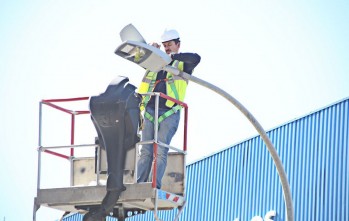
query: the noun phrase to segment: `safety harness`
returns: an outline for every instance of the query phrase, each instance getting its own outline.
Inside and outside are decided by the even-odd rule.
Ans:
[[[179,100],[179,96],[178,92],[174,83],[174,80],[172,74],[169,73],[165,79],[156,80],[156,77],[153,77],[149,84],[149,87],[147,92],[153,92],[157,84],[161,82],[167,82],[170,86],[175,96],[175,99]],[[158,125],[164,120],[168,117],[180,110],[183,107],[180,105],[174,105],[171,109],[167,111],[158,118]],[[146,111],[145,110],[144,116],[150,121],[154,123],[154,117]],[[151,96],[150,95],[146,95],[143,101],[143,104],[145,108],[151,98]],[[178,66],[178,61],[177,61],[173,63],[172,66]]]

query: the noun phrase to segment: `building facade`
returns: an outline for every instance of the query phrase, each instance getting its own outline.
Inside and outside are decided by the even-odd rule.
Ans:
[[[294,219],[298,221],[308,221],[349,220],[349,97],[322,109],[266,132],[276,148],[283,163],[290,185],[294,208]],[[187,180],[187,204],[179,220],[222,221],[269,220],[286,221],[286,215],[285,206],[282,189],[277,172],[272,159],[263,141],[259,135],[186,166]],[[154,214],[150,211],[142,215],[138,215],[128,218],[129,221],[137,221],[154,220]],[[163,220],[174,220],[177,210],[159,212],[159,217]],[[82,220],[82,215],[74,214],[63,219],[67,221]],[[111,221],[117,219],[107,218]]]

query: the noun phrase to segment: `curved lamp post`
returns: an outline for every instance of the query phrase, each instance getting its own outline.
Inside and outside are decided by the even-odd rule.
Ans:
[[[176,69],[171,66],[165,66],[164,70],[180,76],[194,82],[211,90],[219,94],[225,98],[229,101],[244,114],[251,123],[255,128],[262,138],[266,145],[268,150],[272,157],[274,163],[278,172],[283,190],[284,199],[285,199],[287,221],[294,221],[294,213],[293,208],[292,197],[286,173],[284,169],[281,161],[276,150],[265,131],[263,128],[253,115],[237,100],[229,94],[223,90],[210,83],[196,77],[180,71]]]
[[[265,143],[269,152],[271,155],[281,181],[286,208],[286,213],[287,221],[294,221],[294,213],[291,193],[285,170],[275,148],[263,128],[250,112],[238,101],[228,93],[212,84],[196,77],[188,74],[168,65],[171,61],[171,58],[164,52],[159,49],[146,44],[144,39],[140,35],[138,31],[131,25],[125,27],[121,33],[125,32],[125,28],[131,28],[130,32],[134,32],[137,38],[133,38],[129,31],[127,36],[131,36],[130,40],[123,39],[123,36],[121,36],[124,41],[115,51],[116,54],[151,71],[156,72],[164,70],[194,82],[211,90],[219,94],[225,98],[238,108],[247,118],[252,124],[260,135]],[[139,42],[138,39],[142,39]]]

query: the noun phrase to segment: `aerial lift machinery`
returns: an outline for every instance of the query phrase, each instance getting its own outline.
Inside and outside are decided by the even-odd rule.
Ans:
[[[183,149],[179,149],[162,143],[157,139],[157,126],[154,130],[154,139],[140,142],[139,133],[141,96],[135,92],[136,87],[129,83],[127,77],[119,76],[110,83],[105,92],[97,96],[67,99],[49,99],[40,101],[40,116],[38,162],[38,178],[37,195],[34,201],[34,209],[33,220],[36,221],[36,211],[42,206],[58,209],[67,213],[78,212],[85,214],[84,220],[89,221],[104,220],[102,212],[115,217],[119,220],[123,220],[130,216],[141,214],[149,210],[154,211],[154,218],[159,221],[158,210],[178,209],[177,220],[185,205],[185,168],[187,121],[188,108],[186,104],[160,93],[146,93],[155,97],[157,108],[159,97],[169,99],[184,107],[185,116]],[[74,115],[89,114],[97,132],[97,136],[94,144],[82,145],[73,144],[65,146],[42,146],[41,142],[42,105],[46,105],[72,115],[72,128],[75,122]],[[160,190],[156,188],[156,156],[154,158],[151,182],[137,183],[137,173],[138,147],[143,144],[154,144],[154,157],[157,154],[157,145],[164,145],[172,150],[169,154],[168,165],[163,180],[163,186]],[[43,151],[70,160],[71,164],[71,186],[62,188],[41,188],[40,184],[41,178],[41,155]],[[170,57],[160,54],[161,62],[156,59],[160,57],[156,54],[139,55],[143,51],[136,51],[140,63],[146,57],[151,60],[146,65],[152,65],[151,69],[158,68],[171,61]],[[89,111],[72,111],[56,104],[58,102],[72,102],[81,100],[89,100]],[[88,158],[75,157],[73,149],[83,147],[96,147],[96,157]],[[144,42],[144,40],[128,31],[132,26],[127,26],[121,33],[122,38],[130,38]],[[63,148],[71,148],[71,156],[66,156],[53,150]],[[155,116],[155,123],[157,125],[158,111],[156,107]],[[125,53],[117,49],[115,54]],[[106,186],[100,182],[106,179]],[[85,169],[95,166],[94,170]],[[95,185],[89,185],[95,179]],[[126,45],[122,50],[128,50]]]
[[[111,186],[116,186],[116,188],[108,188],[108,184],[113,182],[108,179],[106,186],[99,185],[99,180],[101,154],[97,154],[96,159],[96,168],[97,186],[72,186],[67,188],[45,189],[41,189],[39,178],[37,196],[34,203],[34,221],[36,210],[42,205],[66,211],[77,211],[85,213],[96,209],[104,202],[109,200],[108,191],[117,189],[120,193],[115,196],[112,201],[117,198],[117,202],[112,205],[112,215],[121,220],[125,219],[129,215],[136,215],[148,210],[153,210],[155,219],[160,220],[157,214],[157,210],[164,210],[178,208],[178,213],[175,219],[177,220],[186,202],[185,199],[185,165],[186,143],[186,127],[183,150],[168,146],[171,149],[177,151],[175,162],[182,162],[183,164],[176,163],[173,165],[181,165],[180,172],[176,171],[165,171],[165,174],[175,174],[182,177],[178,190],[168,189],[164,188],[160,190],[156,188],[154,176],[157,174],[153,173],[152,183],[135,183],[137,170],[135,166],[129,170],[133,176],[133,182],[130,184],[125,184],[125,173],[129,159],[133,159],[136,154],[128,154],[136,148],[132,148],[133,144],[138,138],[133,135],[127,146],[123,145],[122,156],[126,156],[126,160],[117,163],[119,166],[117,174],[117,178]],[[279,175],[283,191],[286,211],[286,217],[288,221],[294,221],[294,214],[290,189],[285,171],[277,152],[263,128],[250,112],[239,102],[229,94],[217,87],[207,82],[179,70],[169,65],[171,59],[167,54],[160,50],[147,44],[143,38],[139,33],[132,25],[128,25],[119,33],[123,42],[115,51],[116,54],[148,70],[156,72],[160,70],[164,70],[199,84],[212,90],[225,98],[239,109],[256,129],[265,143],[268,150],[273,160]],[[111,112],[107,110],[114,105],[108,106],[100,97],[90,100],[91,115],[92,120],[97,130],[99,143],[91,146],[97,146],[98,150],[105,149],[108,155],[108,143],[114,141],[106,141],[111,135],[108,130],[109,125],[111,119],[117,122],[119,118],[113,118]],[[116,79],[117,84],[111,84],[107,89],[104,96],[108,97],[108,91],[112,91],[120,84],[125,86],[128,80],[122,79]],[[155,128],[155,139],[146,143],[153,143],[155,153],[158,145],[165,145],[158,141],[156,136],[157,132]],[[49,147],[42,147],[39,140],[39,163],[42,151],[49,151]],[[157,102],[159,96],[170,98],[163,94],[159,93],[153,93],[149,95],[156,96]],[[187,104],[175,102],[185,107],[185,115],[187,119]],[[128,122],[135,128],[137,120],[129,120]],[[96,108],[101,106],[105,113],[98,117],[100,109]],[[122,95],[121,97],[131,97],[133,93],[131,89],[126,96]],[[41,104],[54,105],[48,101],[42,101]],[[112,102],[119,101],[119,98],[113,97]],[[114,125],[114,131],[120,131],[118,127]],[[170,182],[170,186],[176,186],[176,182]],[[168,166],[167,169],[172,169],[177,167]],[[128,102],[124,102],[123,107],[126,107]],[[142,145],[141,141],[134,145]],[[40,178],[40,162],[38,172]],[[156,171],[156,161],[153,168]],[[93,100],[98,104],[95,107]],[[124,175],[120,176],[120,170]],[[136,130],[130,129],[132,133]],[[121,177],[124,181],[120,183]],[[134,105],[129,105],[133,109]],[[125,101],[129,99],[120,99]],[[157,119],[157,110],[155,116]]]

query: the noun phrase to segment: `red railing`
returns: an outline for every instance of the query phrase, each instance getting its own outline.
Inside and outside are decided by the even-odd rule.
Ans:
[[[84,110],[80,110],[76,111],[67,109],[63,107],[57,105],[52,103],[80,101],[89,99],[89,97],[79,97],[77,98],[55,99],[45,99],[41,101],[41,103],[63,112],[71,115],[71,140],[70,144],[74,146],[75,130],[75,115],[90,114],[90,111]],[[172,101],[183,107],[185,111],[184,116],[184,128],[183,147],[183,151],[186,152],[187,150],[187,133],[188,111],[188,107],[186,103],[180,101],[166,95],[162,93],[154,93],[150,96],[153,96],[157,94],[161,97]],[[156,189],[156,182],[157,160],[158,145],[157,141],[153,143],[154,147],[153,173],[152,178],[152,187]],[[67,159],[69,159],[74,156],[74,148],[70,148],[70,156],[65,155],[57,152],[45,149],[44,152],[60,157]],[[41,109],[40,111],[40,121],[41,119]],[[40,140],[38,145],[41,145],[41,140]],[[41,139],[41,130],[40,132],[40,139]]]
[[[70,144],[74,146],[75,140],[75,116],[77,115],[90,114],[90,111],[86,110],[78,110],[78,111],[66,109],[67,108],[65,108],[52,103],[63,102],[70,102],[87,100],[90,98],[88,97],[78,97],[76,98],[56,99],[42,99],[41,103],[63,112],[71,115],[71,131],[70,136],[71,134],[70,140]],[[70,156],[69,156],[49,150],[44,150],[44,152],[60,157],[67,159],[68,159],[74,156],[74,148],[71,148],[70,151]],[[41,130],[40,132],[40,137],[41,135]],[[41,120],[41,115],[40,118]]]
[[[186,152],[187,150],[187,130],[188,112],[188,107],[186,103],[180,101],[166,95],[162,93],[154,93],[156,97],[156,94],[157,94],[161,97],[172,101],[183,107],[185,111],[184,122],[184,130],[183,147],[183,151]],[[157,175],[156,177],[157,169],[157,159],[158,145],[157,140],[156,140],[153,145],[154,158],[153,163],[152,185],[152,188],[156,188],[156,181]]]

